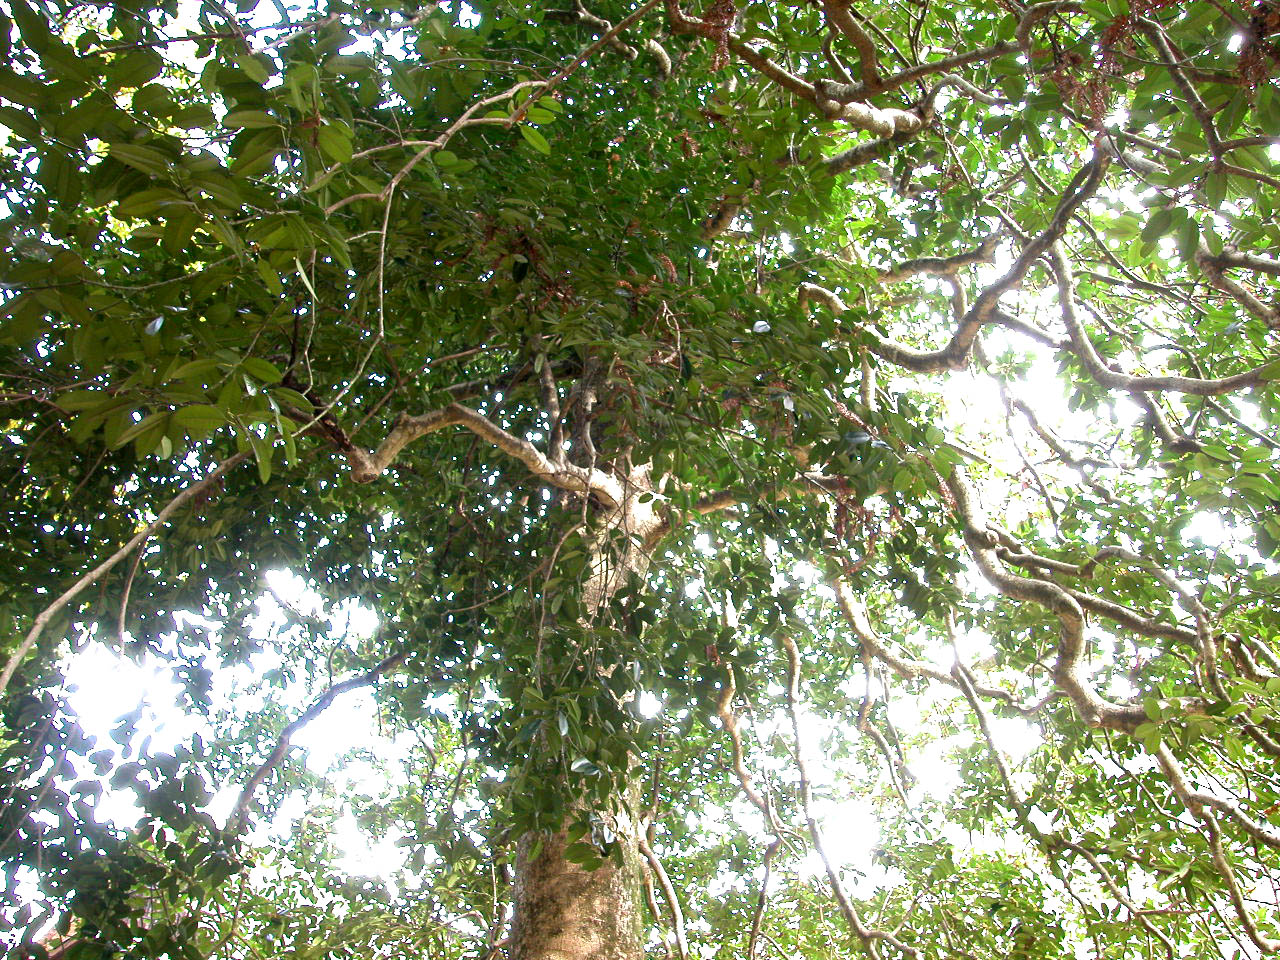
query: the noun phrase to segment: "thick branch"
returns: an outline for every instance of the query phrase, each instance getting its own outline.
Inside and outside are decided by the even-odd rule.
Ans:
[[[755,960],[758,942],[762,932],[764,914],[769,898],[769,883],[771,878],[772,864],[773,859],[782,843],[781,838],[776,838],[768,844],[763,857],[763,875],[754,913],[748,943],[747,960]]]
[[[1211,154],[1216,158],[1221,158],[1221,142],[1213,122],[1213,114],[1180,66],[1186,59],[1175,50],[1160,25],[1145,18],[1138,18],[1139,28],[1148,36],[1190,109],[1203,131]]]
[[[887,156],[894,146],[904,143],[913,138],[920,130],[908,132],[900,132],[889,138],[882,138],[860,144],[827,158],[823,162],[823,167],[830,176],[839,175]]]
[[[889,91],[920,80],[926,77],[943,73],[976,63],[986,62],[1001,56],[1017,52],[1020,48],[1017,43],[1002,42],[986,47],[976,49],[945,58],[916,65],[882,80],[880,86],[880,91]]]
[[[1081,13],[1084,7],[1076,0],[1045,0],[1028,6],[1020,18],[1015,34],[1019,47],[1025,52],[1029,52],[1032,46],[1031,33],[1040,22],[1056,14]]]
[[[486,417],[469,408],[456,403],[418,416],[402,415],[373,453],[357,448],[347,452],[353,480],[360,483],[370,483],[386,470],[405,446],[422,437],[458,424],[525,465],[533,475],[561,489],[597,496],[614,508],[624,501],[625,493],[618,479],[598,469],[582,467],[568,462],[556,464],[531,443],[504,430]]]
[[[980,330],[996,318],[1000,299],[1010,290],[1020,285],[1032,266],[1062,235],[1075,211],[1098,190],[1108,165],[1108,157],[1098,154],[1078,172],[1064,193],[1047,227],[1024,246],[1018,258],[1004,276],[983,290],[960,323],[949,344],[937,353],[935,363],[941,364],[941,369],[962,367],[966,363],[973,344]]]
[[[1261,383],[1271,378],[1269,363],[1229,377],[1214,379],[1201,379],[1176,375],[1150,376],[1132,376],[1112,369],[1106,365],[1098,355],[1075,312],[1075,301],[1070,264],[1059,245],[1055,244],[1050,254],[1058,284],[1061,315],[1071,340],[1072,350],[1080,359],[1088,372],[1098,383],[1109,388],[1134,392],[1173,391],[1200,396],[1216,396]]]
[[[1205,252],[1205,259],[1223,268],[1232,267],[1238,267],[1268,274],[1280,278],[1280,261],[1260,256],[1230,247],[1226,247],[1217,255],[1210,255]]]
[[[863,88],[870,92],[876,91],[881,87],[877,60],[878,56],[874,41],[850,13],[850,0],[823,0],[823,11],[826,21],[835,27],[852,45],[858,54],[860,74]]]
[[[816,105],[828,119],[844,121],[857,130],[873,133],[884,140],[898,136],[911,136],[921,131],[929,120],[924,111],[874,107],[861,102],[841,103],[821,93],[815,100]]]

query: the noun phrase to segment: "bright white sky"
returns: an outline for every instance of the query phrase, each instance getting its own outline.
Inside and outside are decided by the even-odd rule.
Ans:
[[[94,643],[74,657],[69,673],[70,701],[87,731],[98,736],[100,747],[115,746],[108,734],[117,719],[142,704],[146,705],[138,729],[139,738],[151,737],[151,750],[166,752],[198,733],[209,742],[214,734],[197,718],[188,717],[176,703],[179,690],[162,662],[148,661],[140,666],[116,656],[105,644]],[[308,769],[376,797],[385,791],[388,774],[406,754],[407,742],[398,742],[378,729],[371,692],[363,689],[343,696],[294,738],[294,748],[304,751]],[[805,754],[812,768],[817,805],[833,860],[867,873],[863,885],[889,879],[871,865],[871,853],[880,838],[872,807],[856,799],[839,800],[826,794],[842,772],[823,761],[822,742],[837,733],[833,721],[802,714]],[[404,849],[395,846],[396,837],[387,837],[372,846],[350,816],[340,821],[334,840],[345,854],[345,868],[356,874],[386,878],[403,863]],[[958,772],[949,754],[973,741],[965,736],[936,741],[910,761],[919,783],[915,791],[944,797],[958,785]],[[249,681],[277,663],[265,652],[248,668],[216,671],[213,693],[215,708],[233,708],[242,715],[262,706],[261,698],[243,692]],[[999,740],[1015,764],[1039,741],[1034,728],[1022,721],[993,718]],[[268,576],[273,591],[297,610],[320,612],[319,598],[296,576],[280,570]],[[892,721],[908,736],[925,724],[937,703],[901,696],[894,700]],[[371,612],[353,605],[330,617],[335,638],[369,636],[376,623]],[[97,806],[100,817],[131,825],[138,813],[130,792],[112,792],[108,786]],[[259,600],[259,615],[251,625],[256,637],[266,642],[287,622],[286,616],[269,591]],[[295,820],[305,813],[307,799],[299,794],[286,803],[271,823],[258,827],[257,840],[288,835]],[[228,815],[239,791],[239,784],[227,784],[216,795],[207,809],[220,822]],[[748,804],[739,803],[730,812],[736,827],[760,832],[757,813]],[[965,654],[976,660],[990,653],[989,641],[977,634],[961,637]],[[297,712],[317,694],[297,686],[286,692],[285,700]],[[387,764],[376,766],[347,756],[357,751],[370,751]],[[778,715],[762,733],[767,738],[773,726],[788,731],[786,718]],[[729,828],[709,821],[700,825],[713,831]],[[813,581],[817,571],[801,569],[799,576]],[[821,863],[812,858],[806,868],[821,873]]]

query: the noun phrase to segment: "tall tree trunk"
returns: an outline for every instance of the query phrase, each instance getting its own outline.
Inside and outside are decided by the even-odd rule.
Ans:
[[[614,824],[623,866],[608,858],[593,871],[567,860],[564,853],[570,842],[564,830],[550,834],[525,834],[517,845],[514,913],[508,952],[509,960],[642,960],[644,955],[640,903],[640,859],[636,824],[621,822]],[[627,500],[601,516],[588,575],[581,592],[589,618],[597,617],[633,574],[644,574],[655,542],[664,526],[649,503],[639,503],[640,494],[653,490],[646,471],[638,471],[629,478]],[[625,536],[621,547],[608,545],[620,530]]]
[[[519,841],[517,852],[514,917],[509,950],[510,960],[640,960],[643,956],[642,928],[639,910],[639,864],[636,837],[619,835],[618,842],[623,852],[624,866],[618,867],[610,857],[593,872],[567,860],[564,853],[569,842],[564,830],[551,836],[527,834]]]

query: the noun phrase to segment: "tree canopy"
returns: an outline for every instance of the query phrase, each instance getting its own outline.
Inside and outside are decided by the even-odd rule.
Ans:
[[[0,269],[0,787],[1,933],[22,957],[222,958],[419,957],[531,960],[765,957],[1249,957],[1280,951],[1280,566],[1280,351],[1280,5],[1273,0],[904,0],[900,3],[568,0],[84,2],[0,2],[1,225],[9,257]],[[67,677],[93,651],[165,667],[199,733],[163,750],[139,733],[140,709],[103,731],[80,723]],[[290,739],[363,688],[380,734],[363,780],[316,773]],[[346,873],[334,826],[348,814],[400,853],[379,878]],[[133,796],[137,820],[102,815],[104,796]],[[838,853],[853,830],[871,833],[865,857]],[[369,611],[370,629],[339,629],[338,611]],[[284,569],[302,586],[285,596],[266,575]]]

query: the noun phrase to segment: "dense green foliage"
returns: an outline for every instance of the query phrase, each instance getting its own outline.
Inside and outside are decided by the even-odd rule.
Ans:
[[[886,956],[1250,956],[1279,949],[1280,679],[1277,334],[1280,329],[1280,6],[1141,0],[867,4],[648,4],[631,23],[623,3],[345,4],[3,2],[0,7],[3,234],[10,256],[0,272],[0,652],[4,659],[0,850],[7,890],[0,931],[28,953],[91,957],[494,957],[506,927],[516,837],[574,820],[582,863],[618,855],[615,814],[648,824],[651,948],[709,957],[846,955],[853,943]],[[98,646],[169,666],[204,733],[173,753],[149,750],[125,715],[109,742],[81,731],[64,680],[77,654]],[[412,747],[371,794],[317,778],[280,735],[310,703],[340,702],[340,681],[373,686],[379,725]],[[254,625],[266,571],[291,569],[329,612],[354,602],[378,615],[370,635],[338,635],[329,619],[287,606],[277,630]],[[404,836],[394,882],[343,875],[331,830],[348,809],[373,836]],[[879,822],[879,844],[866,861],[824,867],[811,848],[847,829],[851,798]],[[246,831],[299,792],[308,812],[285,837]],[[138,823],[104,823],[93,810],[104,790],[137,795]],[[248,784],[230,821],[205,810],[217,787]],[[998,731],[1028,721],[1035,748],[1011,759]],[[916,780],[941,760],[955,765],[955,789]],[[672,934],[659,861],[684,912]],[[242,700],[217,693],[235,675]]]

